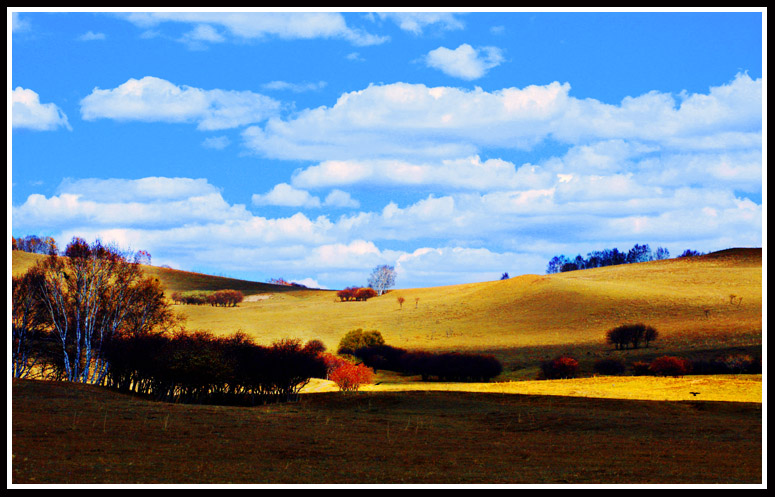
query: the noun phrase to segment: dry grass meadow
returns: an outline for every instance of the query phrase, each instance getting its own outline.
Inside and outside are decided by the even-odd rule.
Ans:
[[[12,461],[13,483],[587,483],[762,483],[762,375],[653,377],[593,377],[590,366],[598,358],[620,357],[629,362],[665,355],[705,358],[731,352],[762,356],[762,249],[734,249],[698,257],[633,264],[550,275],[527,275],[501,281],[443,287],[396,290],[365,302],[339,302],[333,291],[303,290],[152,267],[145,268],[172,291],[238,289],[251,298],[233,308],[175,305],[186,318],[186,327],[228,334],[241,330],[265,345],[278,338],[320,339],[332,352],[345,332],[357,328],[380,330],[388,344],[408,349],[493,352],[504,364],[504,373],[490,384],[424,383],[389,372],[378,372],[377,382],[354,394],[341,394],[325,380],[312,380],[299,403],[249,408],[160,404],[92,387],[33,381],[13,382]],[[661,336],[647,348],[617,352],[603,342],[606,330],[633,321],[655,326]],[[584,378],[534,382],[541,361],[562,353],[578,358]],[[39,256],[13,251],[13,274],[29,268]]]

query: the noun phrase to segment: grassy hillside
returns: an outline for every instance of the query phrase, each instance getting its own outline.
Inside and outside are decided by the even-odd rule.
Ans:
[[[231,278],[207,275],[199,273],[178,270],[152,266],[143,266],[147,274],[161,280],[168,294],[178,290],[182,292],[198,290],[203,291],[212,291],[226,289],[232,289],[242,291],[246,296],[267,293],[280,293],[290,291],[298,291],[298,288],[281,285],[275,285]],[[13,275],[21,274],[38,261],[44,259],[46,256],[19,251],[12,251],[12,271]]]
[[[263,294],[261,301],[245,302],[234,308],[216,308],[208,306],[176,306],[187,318],[187,327],[227,334],[241,329],[265,344],[282,337],[318,338],[333,350],[346,332],[355,328],[378,329],[390,345],[416,349],[469,349],[494,351],[511,365],[534,362],[559,352],[597,356],[609,353],[603,343],[605,331],[627,322],[643,322],[657,328],[661,337],[649,348],[621,355],[642,355],[737,348],[761,347],[762,325],[762,249],[733,249],[703,256],[608,267],[550,275],[525,275],[502,281],[440,287],[396,290],[365,302],[340,302],[331,291],[302,290],[152,267],[146,271],[160,278],[168,290],[236,288],[248,294]],[[14,251],[14,272],[23,270],[36,256]],[[396,299],[400,296],[406,298],[402,309]]]

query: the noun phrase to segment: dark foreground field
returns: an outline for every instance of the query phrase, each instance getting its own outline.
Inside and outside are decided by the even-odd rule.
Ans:
[[[761,404],[697,402],[678,403],[444,392],[313,394],[296,403],[249,408],[161,404],[126,396],[95,387],[36,381],[14,381],[12,389],[12,483],[98,483],[245,483],[249,484],[292,483],[473,483],[477,484],[564,483],[711,483],[762,484],[762,427]]]

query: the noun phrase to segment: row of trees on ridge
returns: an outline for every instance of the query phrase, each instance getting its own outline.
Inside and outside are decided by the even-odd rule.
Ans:
[[[629,251],[625,252],[616,248],[599,250],[588,253],[586,259],[579,254],[574,258],[563,255],[554,256],[548,263],[546,273],[549,274],[608,266],[668,259],[671,257],[668,249],[661,247],[652,252],[648,244],[635,244]],[[688,257],[702,255],[702,253],[688,248],[678,257]]]

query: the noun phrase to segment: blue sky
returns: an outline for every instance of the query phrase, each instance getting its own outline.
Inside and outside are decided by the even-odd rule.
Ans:
[[[364,284],[376,264],[395,265],[399,289],[493,280],[503,274],[543,273],[552,255],[575,255],[605,248],[628,249],[638,242],[668,248],[674,256],[688,248],[704,251],[763,245],[763,218],[763,11],[713,12],[306,12],[50,12],[9,9],[9,196],[12,236],[52,235],[62,247],[74,236],[115,242],[124,247],[150,251],[153,264],[261,281],[279,277],[327,289]]]

